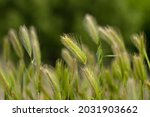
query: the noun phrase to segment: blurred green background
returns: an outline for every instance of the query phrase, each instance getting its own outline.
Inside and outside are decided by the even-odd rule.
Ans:
[[[62,46],[60,42],[60,35],[63,35],[65,33],[69,33],[74,34],[78,37],[82,39],[82,41],[86,43],[93,49],[94,45],[90,40],[84,28],[83,23],[84,16],[88,13],[94,16],[97,20],[98,24],[103,26],[110,25],[118,28],[124,37],[126,44],[127,48],[132,51],[133,48],[129,40],[132,33],[144,31],[147,38],[147,42],[149,42],[148,38],[150,38],[150,0],[0,0],[0,49],[2,49],[2,42],[3,38],[7,33],[10,28],[14,28],[18,31],[19,26],[24,24],[28,27],[32,25],[36,27],[38,34],[42,52],[42,58],[45,63],[49,63],[54,64],[56,59],[60,56],[61,48]]]

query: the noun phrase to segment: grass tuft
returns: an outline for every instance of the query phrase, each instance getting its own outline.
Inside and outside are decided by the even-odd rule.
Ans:
[[[82,99],[146,99],[150,99],[150,83],[149,78],[150,62],[146,50],[145,37],[141,34],[133,34],[132,39],[133,44],[138,50],[138,52],[132,54],[126,49],[125,44],[122,37],[120,33],[110,26],[104,27],[99,26],[93,16],[89,15],[86,15],[84,22],[87,31],[91,38],[95,43],[98,50],[94,51],[83,43],[78,44],[73,36],[65,35],[61,36],[61,41],[64,46],[62,50],[62,58],[60,58],[56,61],[56,65],[52,66],[47,64],[43,65],[44,64],[41,59],[41,55],[40,46],[37,34],[34,27],[26,28],[28,27],[22,26],[19,29],[19,37],[15,30],[11,29],[4,39],[2,55],[0,58],[0,87],[2,91],[0,93],[0,99],[59,99],[67,100]],[[110,46],[112,50],[113,54],[111,55],[105,55],[105,54],[102,48],[103,43],[102,39],[107,42]],[[12,55],[11,44],[19,60],[15,62],[13,58],[12,60]],[[29,54],[30,60],[29,62],[26,62],[24,50]],[[104,60],[107,56],[110,60],[109,64],[105,65]]]

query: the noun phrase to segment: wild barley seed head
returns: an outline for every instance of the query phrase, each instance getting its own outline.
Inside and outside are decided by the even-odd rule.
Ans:
[[[2,83],[2,85],[4,88],[4,90],[9,91],[10,87],[11,87],[7,77],[6,78],[6,74],[2,67],[1,68],[2,65],[0,63],[0,80],[1,82],[0,83]]]
[[[144,54],[146,51],[146,46],[144,36],[143,34],[137,35],[139,34],[134,34],[132,37],[132,41],[133,43],[136,47],[142,56],[144,56]]]
[[[9,39],[15,51],[18,56],[18,57],[22,59],[24,55],[23,50],[18,38],[16,33],[15,30],[11,29],[9,32]]]
[[[88,13],[85,17],[84,23],[85,27],[88,32],[90,36],[96,44],[99,44],[99,37],[98,26],[96,20],[94,19],[95,18],[90,15]]]
[[[61,36],[61,40],[64,46],[69,49],[69,51],[73,52],[72,53],[81,63],[86,64],[87,60],[86,54],[84,53],[76,43],[76,42],[71,39],[73,38],[67,35],[63,35],[65,36]]]
[[[37,67],[39,68],[41,64],[41,56],[40,47],[36,32],[33,26],[32,28],[31,26],[30,31],[30,36],[32,45],[33,57],[35,61]]]
[[[19,33],[20,39],[23,45],[30,57],[31,57],[32,51],[31,47],[31,43],[28,30],[26,27],[27,26],[22,25],[24,26],[20,26],[19,31]]]
[[[100,92],[98,82],[96,81],[96,77],[94,75],[93,71],[90,70],[90,67],[89,69],[86,65],[83,69],[82,67],[82,73],[83,77],[87,79],[89,82],[92,88],[93,88],[96,95],[97,96],[99,96],[99,90]]]
[[[99,27],[99,33],[102,38],[103,39],[110,45],[113,51],[117,56],[118,52],[119,54],[123,52],[126,52],[125,46],[122,38],[120,34],[115,30],[111,27]]]
[[[73,61],[73,58],[70,54],[68,50],[64,48],[63,50],[62,48],[62,56],[65,61],[66,62],[68,66],[72,66],[71,65]]]
[[[140,80],[144,83],[147,77],[147,74],[145,68],[146,70],[144,63],[143,64],[143,59],[139,56],[135,55],[133,58],[133,66],[134,64],[133,68],[135,77]]]
[[[6,60],[7,61],[10,57],[10,45],[7,35],[5,38],[4,36],[3,49],[3,54],[4,60]]]

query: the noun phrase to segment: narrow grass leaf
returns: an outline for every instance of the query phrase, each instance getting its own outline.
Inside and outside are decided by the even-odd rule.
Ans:
[[[70,94],[71,92],[69,91],[73,89],[69,89],[74,87],[71,87],[70,82],[70,80],[74,80],[69,78],[71,77],[69,69],[66,67],[62,60],[58,60],[56,63],[55,70],[55,72],[60,83],[61,95],[62,99],[69,99],[70,98]]]
[[[103,65],[103,62],[102,64],[103,60],[103,51],[101,45],[99,45],[97,51],[96,56],[97,54],[97,61],[99,65],[100,69]]]

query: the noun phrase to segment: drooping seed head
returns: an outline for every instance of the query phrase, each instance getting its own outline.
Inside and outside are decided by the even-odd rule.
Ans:
[[[1,63],[0,66],[0,82],[2,85],[4,89],[4,90],[9,91],[10,87],[11,87],[7,77],[6,74],[6,73],[3,69]]]
[[[83,69],[82,67],[82,73],[83,77],[87,79],[89,82],[91,86],[94,90],[96,96],[99,96],[99,87],[98,83],[95,78],[94,75],[93,71],[89,68],[88,67],[84,67]]]
[[[31,26],[30,31],[30,35],[32,47],[33,55],[33,57],[35,61],[37,67],[40,67],[41,63],[41,55],[39,43],[36,32],[33,26],[32,28]]]
[[[4,39],[3,46],[3,54],[4,60],[6,60],[7,61],[10,57],[10,45],[7,35]]]
[[[99,42],[99,37],[98,26],[96,21],[91,15],[87,14],[85,17],[84,23],[85,27],[88,32],[90,36],[97,45]]]
[[[18,57],[22,59],[24,55],[23,50],[18,38],[16,33],[15,30],[11,29],[9,32],[9,39]]]
[[[27,26],[20,26],[19,33],[20,39],[23,45],[30,57],[31,57],[32,51],[31,47],[31,43],[28,31],[29,30],[25,27]]]
[[[145,65],[142,58],[139,56],[135,55],[133,58],[133,66],[134,74],[136,78],[142,81],[142,83],[144,83],[147,77],[147,74],[145,69],[146,69]]]
[[[114,29],[111,27],[99,27],[99,33],[102,38],[103,39],[110,45],[114,53],[116,54],[120,53],[119,54],[123,52],[126,52],[125,46],[122,38],[120,33],[119,33]]]
[[[68,65],[69,66],[71,66],[72,60],[73,62],[73,57],[72,57],[67,49],[62,49],[62,56],[65,61]]]
[[[145,45],[144,35],[143,34],[137,35],[139,34],[134,34],[132,37],[132,41],[133,43],[136,47],[142,56],[144,56],[144,52],[146,51],[145,48],[146,48]]]
[[[75,41],[73,41],[72,37],[71,37],[67,35],[63,35],[65,36],[61,36],[61,40],[64,46],[69,49],[69,51],[73,52],[72,53],[81,63],[86,64],[87,60],[86,54],[82,51]]]

